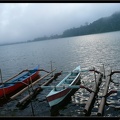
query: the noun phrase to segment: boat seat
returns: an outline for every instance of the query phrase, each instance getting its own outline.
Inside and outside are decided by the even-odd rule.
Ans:
[[[67,79],[65,80],[67,81],[73,81],[73,79],[69,79],[71,78]]]
[[[4,88],[5,87],[9,86],[9,84],[4,84]]]
[[[56,91],[60,91],[65,88],[64,87],[65,86],[68,86],[68,84],[62,84],[59,86],[63,86],[63,87],[55,87],[54,91],[55,90]]]
[[[19,79],[17,80],[15,81],[22,81]]]
[[[67,78],[72,79],[73,79],[77,76],[70,76]]]
[[[23,77],[22,77],[20,78],[19,79],[19,80],[23,80]]]
[[[70,84],[73,80],[74,79],[66,79],[66,83]]]
[[[68,86],[68,84],[61,84],[61,86]]]
[[[26,76],[21,77],[24,79],[28,77]]]

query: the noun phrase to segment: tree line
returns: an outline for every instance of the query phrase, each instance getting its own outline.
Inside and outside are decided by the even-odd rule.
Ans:
[[[49,36],[48,38],[47,36],[36,38],[33,40],[29,40],[28,42],[32,41],[36,41],[45,40],[54,39],[68,37],[76,36],[85,35],[100,33],[110,32],[115,31],[119,31],[120,29],[120,12],[117,12],[108,17],[104,17],[97,20],[89,24],[81,25],[82,26],[75,28],[71,28],[66,30],[61,34],[63,35],[57,35],[57,34]]]

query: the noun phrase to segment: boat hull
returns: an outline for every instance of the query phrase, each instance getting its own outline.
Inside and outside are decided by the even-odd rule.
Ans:
[[[71,96],[72,93],[73,95],[75,91],[79,89],[75,89],[67,88],[65,89],[64,90],[52,95],[47,97],[47,102],[48,100],[49,106],[52,108],[50,109],[58,107],[60,104],[61,106],[63,101]],[[80,74],[72,84],[73,85],[79,85],[80,83],[80,78],[81,80],[80,76]]]
[[[32,82],[34,82],[39,76],[39,71],[37,71],[30,76],[31,77],[26,78],[19,82],[13,85],[8,87],[0,88],[0,98],[5,97],[3,96],[9,97],[17,92],[21,89],[25,87]]]

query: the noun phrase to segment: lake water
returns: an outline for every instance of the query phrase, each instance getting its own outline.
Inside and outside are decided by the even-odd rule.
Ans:
[[[50,70],[51,66],[50,61],[52,61],[53,68],[56,68],[58,72],[63,71],[70,71],[72,70],[79,65],[83,68],[99,67],[102,64],[104,64],[105,68],[111,67],[113,71],[114,70],[120,70],[119,65],[120,67],[120,31],[116,31],[118,32],[112,32],[108,33],[98,34],[89,35],[73,37],[58,39],[26,43],[1,46],[0,47],[0,67],[2,71],[2,76],[4,81],[10,77],[11,77],[24,69],[31,69],[39,65],[41,69]],[[71,100],[67,106],[66,107],[58,111],[60,112],[55,116],[84,116],[83,110],[86,102],[89,97],[89,92],[88,92],[84,90],[78,90],[71,98]],[[1,115],[2,116],[32,116],[31,107],[30,109],[30,104],[23,110],[19,110],[15,105],[16,100],[9,103],[0,108],[2,110]],[[118,94],[111,94],[113,95],[109,96],[107,100],[107,101],[111,104],[105,107],[105,112],[104,116],[120,116],[120,106],[120,98]],[[35,107],[35,111],[34,112],[35,116],[52,116],[47,102],[45,101],[37,103],[36,104],[37,100],[33,102],[33,106]],[[86,85],[91,86],[92,86],[91,83],[94,82],[92,77],[93,73],[83,73],[82,80]],[[97,112],[97,108],[99,103],[99,99],[97,104],[96,102],[95,105],[92,111],[91,116],[96,116]],[[41,93],[36,98],[41,99],[45,97],[49,92],[49,90],[46,90]],[[119,85],[114,83],[110,83],[110,87],[108,88],[114,89],[112,88],[119,89]],[[63,75],[59,77],[58,78],[58,79],[52,83],[50,84],[56,84],[65,76]],[[114,80],[118,82],[119,82],[120,78],[118,73],[117,75],[114,75]],[[34,105],[37,104],[37,106]],[[39,107],[42,106],[41,108]]]

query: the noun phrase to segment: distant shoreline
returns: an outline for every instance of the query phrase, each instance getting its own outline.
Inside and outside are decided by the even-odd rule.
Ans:
[[[20,42],[6,43],[0,44],[0,46],[7,45],[17,44],[24,43],[35,42],[39,41],[50,40],[62,38],[66,38],[70,37],[81,36],[95,34],[105,33],[112,32],[120,31],[120,12],[117,12],[108,17],[101,18],[89,24],[87,23],[83,26],[82,24],[81,26],[76,28],[71,28],[66,30],[61,34],[63,35],[57,35],[59,34],[52,35],[48,37],[49,36],[39,37],[32,40],[25,40],[27,41],[23,42],[24,41]]]
[[[36,42],[50,40],[59,39],[63,39],[61,38],[55,38],[53,39],[49,39],[36,41],[30,41],[20,42],[8,43],[0,44],[0,46],[4,46],[9,45],[18,44],[27,43]],[[116,31],[113,31],[100,33],[87,34],[87,35],[100,34],[108,33],[113,32],[119,32],[120,30]],[[87,36],[85,35],[78,35],[81,36]],[[70,36],[73,37],[78,37],[76,36]],[[68,37],[63,37],[66,38],[70,38]]]

